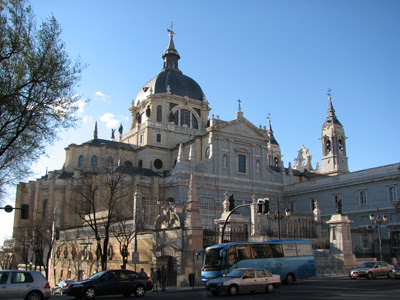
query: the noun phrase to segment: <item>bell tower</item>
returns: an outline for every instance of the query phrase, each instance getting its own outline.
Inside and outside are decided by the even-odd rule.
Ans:
[[[323,154],[322,161],[322,167],[319,171],[319,173],[330,175],[336,175],[350,172],[349,171],[348,166],[348,159],[346,153],[346,138],[343,126],[336,117],[334,108],[333,108],[331,95],[329,88],[328,93],[329,104],[328,115],[325,122],[322,127],[321,135],[322,149]]]

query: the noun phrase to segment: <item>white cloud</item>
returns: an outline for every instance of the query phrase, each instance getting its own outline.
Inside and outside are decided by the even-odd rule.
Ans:
[[[113,114],[109,113],[105,113],[104,115],[100,117],[100,120],[105,123],[106,123],[107,128],[114,128],[118,127],[119,123],[119,121],[115,119]]]
[[[91,116],[86,115],[82,117],[82,120],[84,124],[88,123],[92,123],[93,121],[93,117]]]
[[[84,110],[86,103],[86,102],[80,99],[81,100],[78,100],[75,104],[75,105],[77,108],[77,113],[78,113],[82,114]]]
[[[102,91],[97,91],[95,94],[96,101],[97,100],[102,101],[106,101],[109,97],[101,92]]]

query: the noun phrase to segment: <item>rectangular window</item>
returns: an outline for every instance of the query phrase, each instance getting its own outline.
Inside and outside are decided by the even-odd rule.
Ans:
[[[239,154],[238,157],[238,172],[241,173],[246,173],[246,156],[242,154]]]
[[[143,144],[143,135],[140,135],[140,144]]]
[[[156,141],[157,143],[161,143],[161,134],[157,134],[156,137]]]
[[[291,212],[294,212],[295,210],[295,201],[290,201],[288,204],[289,207],[288,207]]]
[[[397,195],[396,186],[388,186],[388,198],[390,202],[395,201],[397,201]]]
[[[359,190],[359,199],[360,205],[366,205],[367,203],[367,195],[365,190],[361,190],[360,192]]]

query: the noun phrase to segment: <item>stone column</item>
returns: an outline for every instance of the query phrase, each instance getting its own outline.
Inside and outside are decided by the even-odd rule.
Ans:
[[[353,253],[352,248],[352,242],[350,224],[353,223],[348,217],[341,214],[335,214],[326,223],[330,225],[330,249],[329,260],[332,265],[352,266],[356,264],[356,259]]]

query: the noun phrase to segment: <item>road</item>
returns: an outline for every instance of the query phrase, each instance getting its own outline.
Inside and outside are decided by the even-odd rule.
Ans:
[[[315,279],[299,281],[290,286],[283,286],[275,290],[272,294],[260,293],[251,293],[251,300],[265,300],[267,296],[270,299],[293,299],[300,300],[319,299],[323,300],[349,299],[353,300],[378,299],[384,297],[385,300],[396,299],[400,299],[400,280],[380,279],[369,280],[363,279],[352,280],[348,278],[325,278],[321,279]],[[223,299],[248,300],[249,294],[242,294],[232,297],[223,295],[219,296],[214,296],[203,288],[197,287],[193,290],[188,289],[182,290],[172,290],[167,288],[167,292],[148,292],[142,300],[156,300],[160,299],[171,300],[187,300],[189,297],[197,300],[204,299],[208,300]],[[134,299],[135,297],[126,298],[121,295],[111,296],[97,297],[96,299],[108,300],[109,299]],[[72,300],[75,298],[62,295],[64,296],[52,296],[50,300]]]

